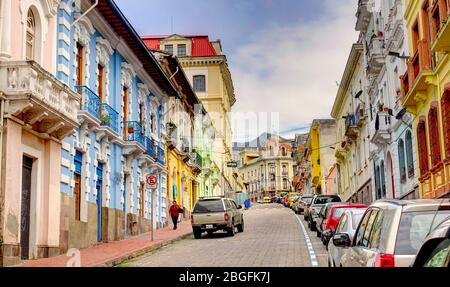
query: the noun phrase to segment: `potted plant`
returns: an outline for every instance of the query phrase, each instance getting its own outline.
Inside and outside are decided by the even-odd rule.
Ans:
[[[100,119],[102,125],[109,125],[111,121],[111,117],[107,114],[101,114]]]
[[[387,113],[388,111],[389,113],[389,108],[385,106],[383,109],[383,111]]]
[[[130,123],[129,122],[127,129],[128,127],[128,132],[129,134],[133,134],[134,132],[134,125]]]

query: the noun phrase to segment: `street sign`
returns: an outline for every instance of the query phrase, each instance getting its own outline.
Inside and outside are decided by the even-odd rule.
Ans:
[[[238,163],[234,161],[229,162],[227,163],[227,167],[232,168],[237,168],[238,167]]]
[[[149,189],[156,189],[157,187],[157,176],[153,175],[148,175],[146,179],[147,187]]]

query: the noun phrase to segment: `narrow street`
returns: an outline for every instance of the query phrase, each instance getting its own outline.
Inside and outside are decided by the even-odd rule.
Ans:
[[[184,240],[151,253],[146,254],[121,265],[121,267],[200,267],[204,266],[217,267],[311,267],[316,261],[321,268],[327,266],[326,250],[314,232],[310,232],[302,216],[297,216],[291,210],[275,204],[256,205],[244,213],[245,223],[245,229],[243,233],[238,233],[233,237],[229,237],[224,233],[217,233],[209,236],[205,233],[201,240],[195,240],[192,236]],[[303,223],[313,247],[313,253],[309,249],[300,222]],[[312,261],[309,253],[312,253]]]

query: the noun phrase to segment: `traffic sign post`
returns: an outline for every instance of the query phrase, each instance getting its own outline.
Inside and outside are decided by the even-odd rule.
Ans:
[[[158,182],[157,177],[156,175],[148,175],[146,178],[147,189],[151,190],[151,241],[154,241],[154,235],[155,227],[154,229],[155,220],[155,216],[154,212],[155,208],[155,204],[156,190],[158,186]]]

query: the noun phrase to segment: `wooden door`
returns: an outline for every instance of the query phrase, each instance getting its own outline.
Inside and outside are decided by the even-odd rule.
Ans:
[[[31,194],[31,187],[32,171],[33,159],[27,156],[23,156],[22,177],[22,184],[21,207],[21,224],[20,235],[21,255],[21,259],[25,260],[29,259],[30,237],[30,216]]]

